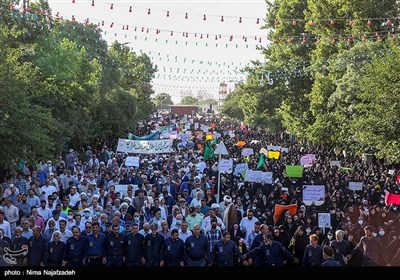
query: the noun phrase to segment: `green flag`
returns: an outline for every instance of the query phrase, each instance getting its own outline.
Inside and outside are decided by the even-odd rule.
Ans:
[[[132,133],[128,133],[128,138],[129,140],[133,140],[134,136]]]
[[[257,169],[261,168],[264,164],[265,162],[265,158],[264,154],[261,154],[259,160],[258,164],[256,169]]]
[[[215,138],[210,142],[211,145],[216,144],[217,144],[217,137],[213,137]]]
[[[286,165],[286,177],[294,177],[299,178],[303,177],[303,166],[299,165]]]
[[[214,151],[210,143],[208,142],[207,141],[205,146],[204,153],[204,160],[208,160],[214,158],[215,158]]]

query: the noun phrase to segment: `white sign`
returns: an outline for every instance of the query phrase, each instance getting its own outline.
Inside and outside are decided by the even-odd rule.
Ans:
[[[340,167],[340,161],[331,161],[330,164],[331,167],[335,166]]]
[[[214,154],[219,155],[219,154],[223,155],[227,155],[229,154],[223,141],[221,141],[218,145],[214,152]]]
[[[246,173],[246,181],[251,182],[261,183],[261,181],[265,181],[268,184],[272,184],[272,177],[273,173],[271,172],[266,172],[250,170],[247,170]]]
[[[307,165],[312,165],[312,164],[316,159],[316,158],[315,154],[308,154],[301,157],[300,162],[300,164],[304,166]]]
[[[361,182],[349,182],[349,190],[358,191],[358,190],[362,190],[363,188],[363,183]]]
[[[219,161],[218,167],[220,172],[224,172],[226,171],[233,170],[233,160],[231,159],[227,160],[223,159],[220,160],[222,161]]]
[[[267,151],[271,150],[272,151],[281,151],[281,146],[277,146],[269,145],[271,146],[267,146]]]
[[[253,149],[251,148],[244,148],[242,151],[242,155],[243,157],[253,155],[254,153]]]
[[[250,182],[254,182],[258,183],[261,182],[261,175],[262,171],[258,171],[248,170],[246,172],[246,181]]]
[[[261,181],[264,181],[268,184],[272,184],[272,180],[273,172],[262,172],[261,177]]]
[[[389,175],[393,175],[395,171],[395,170],[390,169],[388,172]]]
[[[331,225],[331,218],[330,213],[318,213],[318,227],[322,228],[320,229],[328,228],[332,228]]]
[[[117,148],[117,152],[144,154],[165,153],[169,153],[173,152],[172,146],[174,141],[170,139],[166,140],[137,140],[119,139]]]
[[[325,203],[325,186],[321,185],[303,185],[303,201],[306,205],[310,205],[314,204],[315,206],[319,206]]]
[[[205,125],[203,126],[202,127],[203,132],[207,133],[208,131],[209,133],[209,127]]]
[[[129,185],[128,184],[124,185],[126,184],[118,184],[116,185],[115,186],[115,193],[119,192],[120,194],[120,198],[124,199],[122,197],[125,192],[126,192]],[[139,189],[138,186],[139,185],[132,185],[133,187],[133,191],[135,191]]]
[[[282,146],[281,150],[282,154],[283,152],[288,153],[289,151],[289,149],[287,148],[283,148]]]
[[[194,128],[196,131],[199,127],[199,124],[198,123],[194,123]]]
[[[236,176],[240,174],[243,174],[241,173],[245,170],[248,170],[248,164],[246,163],[239,163],[241,164],[237,164],[235,167],[234,171],[234,175]]]
[[[125,161],[125,166],[130,166],[139,167],[139,157],[128,156]]]

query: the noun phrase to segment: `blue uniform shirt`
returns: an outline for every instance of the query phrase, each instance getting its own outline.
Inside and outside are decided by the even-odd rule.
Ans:
[[[218,266],[232,266],[237,263],[239,257],[241,257],[241,254],[235,243],[231,240],[225,243],[224,241],[220,240],[214,246],[213,255],[214,263]]]
[[[195,235],[190,235],[186,240],[185,245],[188,259],[189,258],[195,261],[207,259],[207,262],[210,263],[211,261],[211,257],[208,240],[205,236],[201,235],[200,234],[197,238]]]
[[[167,266],[170,265],[179,265],[180,261],[185,261],[185,245],[182,239],[174,240],[170,237],[166,239],[165,240],[162,248],[161,255],[161,260],[164,260]]]
[[[66,252],[65,256],[66,260],[75,261],[81,261],[86,257],[85,250],[86,248],[87,238],[83,236],[80,236],[79,240],[73,237],[68,238],[66,244]]]
[[[144,257],[144,237],[143,235],[139,233],[135,235],[131,233],[126,235],[126,263],[129,264],[139,265],[140,262],[142,257]]]
[[[86,247],[85,252],[86,250],[86,256],[99,256],[103,257],[104,256],[104,252],[103,247],[104,249],[105,236],[101,233],[100,232],[96,238],[93,233],[91,234],[89,234],[87,238]]]

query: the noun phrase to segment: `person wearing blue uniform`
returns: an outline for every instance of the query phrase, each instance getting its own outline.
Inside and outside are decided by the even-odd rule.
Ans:
[[[345,234],[343,230],[338,230],[335,232],[336,238],[336,240],[332,241],[330,245],[334,251],[334,260],[338,262],[342,265],[346,265],[348,261],[351,257],[352,250],[351,247],[350,242],[346,240],[344,240],[344,236]]]
[[[126,261],[125,265],[128,267],[137,267],[141,266],[145,264],[144,249],[145,244],[144,241],[144,237],[143,235],[139,233],[139,228],[138,224],[133,224],[131,227],[131,233],[126,234]]]
[[[33,234],[34,235],[29,238],[29,250],[28,265],[31,266],[43,266],[46,264],[48,255],[48,243],[46,239],[42,236],[40,227],[36,225],[33,229]]]
[[[185,256],[185,245],[183,241],[179,237],[179,233],[177,229],[173,229],[171,232],[171,237],[165,239],[161,252],[161,259],[160,266],[173,267],[184,266],[186,257]]]
[[[46,261],[45,266],[54,267],[58,267],[62,265],[63,258],[64,260],[65,258],[65,253],[66,245],[64,242],[60,241],[61,236],[61,232],[57,230],[53,234],[52,239],[53,239],[48,245],[48,257]]]
[[[323,267],[341,266],[343,265],[339,262],[333,259],[334,249],[331,247],[327,245],[326,244],[323,248],[323,256],[325,261],[320,265]]]
[[[72,229],[73,237],[68,238],[66,244],[66,251],[65,258],[63,264],[69,267],[71,267],[82,266],[83,262],[84,257],[85,258],[86,254],[85,250],[87,239],[87,238],[81,235],[81,231],[79,227],[75,225]]]
[[[155,222],[151,226],[151,233],[145,236],[145,250],[146,266],[153,267],[159,267],[160,265],[160,255],[164,240],[164,237],[162,236],[157,232],[158,226]]]
[[[92,224],[92,233],[88,235],[86,244],[85,249],[86,258],[84,260],[84,264],[86,264],[89,266],[101,266],[103,262],[104,252],[103,247],[104,249],[105,236],[99,232],[100,228],[100,226],[98,222],[96,222]]]
[[[231,237],[229,232],[225,231],[223,234],[223,238],[217,242],[214,246],[213,251],[213,262],[215,266],[222,267],[231,267],[235,265],[239,262],[240,258],[242,255],[239,250],[235,243],[229,238]]]
[[[271,233],[264,234],[264,244],[260,245],[261,246],[255,248],[246,254],[242,256],[243,261],[243,265],[246,266],[252,265],[254,256],[258,255],[264,259],[264,266],[271,267],[280,267],[284,266],[287,259],[295,263],[299,262],[280,242],[274,241]]]
[[[105,241],[104,251],[105,257],[105,263],[107,267],[122,267],[125,260],[125,235],[119,233],[120,228],[119,225],[112,225],[112,232],[106,236]]]
[[[322,247],[318,244],[318,236],[315,234],[311,234],[309,237],[310,241],[310,244],[306,246],[303,258],[303,266],[321,266],[321,265],[323,261],[323,251]]]
[[[204,235],[200,235],[200,225],[196,223],[193,227],[193,234],[186,239],[185,244],[187,256],[187,265],[190,266],[201,267],[207,264],[211,265],[212,262],[210,249],[209,244],[207,239]]]

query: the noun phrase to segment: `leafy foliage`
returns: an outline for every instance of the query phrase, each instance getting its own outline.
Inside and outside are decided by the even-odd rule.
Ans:
[[[153,107],[150,97],[153,92],[150,83],[156,70],[146,55],[133,53],[123,44],[115,42],[107,50],[107,45],[101,36],[100,29],[95,25],[88,25],[57,19],[51,16],[51,11],[46,1],[32,3],[28,12],[24,12],[21,7],[16,5],[9,12],[9,2],[0,0],[0,45],[0,105],[0,144],[2,148],[0,155],[0,166],[4,167],[11,166],[20,160],[37,160],[40,156],[49,158],[59,155],[69,147],[78,147],[93,140],[117,138],[136,126],[138,121],[147,118]]]

